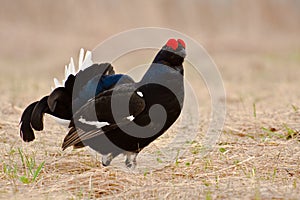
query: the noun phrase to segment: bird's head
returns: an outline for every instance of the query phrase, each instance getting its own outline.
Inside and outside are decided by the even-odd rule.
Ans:
[[[171,38],[173,39],[169,39],[166,44],[165,44],[157,55],[154,60],[154,63],[167,64],[165,65],[173,66],[177,66],[182,65],[183,62],[185,57],[186,57],[186,47],[185,42],[181,39],[176,39],[178,40]]]

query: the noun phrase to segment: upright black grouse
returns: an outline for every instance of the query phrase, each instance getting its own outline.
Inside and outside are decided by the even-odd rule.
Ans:
[[[58,88],[52,92],[49,96],[44,97],[41,101],[33,103],[26,108],[21,119],[21,135],[24,141],[30,141],[34,139],[33,129],[42,131],[43,125],[42,115],[45,113],[64,119],[70,119],[70,130],[63,142],[62,148],[65,149],[71,146],[78,147],[88,146],[102,154],[102,164],[105,166],[109,165],[113,158],[122,153],[127,156],[125,163],[127,167],[135,167],[136,163],[136,158],[139,152],[166,131],[177,119],[180,114],[183,104],[184,97],[183,68],[182,64],[186,55],[185,48],[185,43],[180,39],[170,39],[158,53],[150,67],[143,77],[140,82],[134,82],[128,75],[114,74],[111,65],[107,64],[96,65],[80,72],[74,76],[70,76],[66,82],[64,87]],[[87,69],[95,69],[100,71],[100,73],[86,73]]]

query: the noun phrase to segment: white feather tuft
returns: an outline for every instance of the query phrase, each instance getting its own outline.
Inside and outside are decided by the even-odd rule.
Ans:
[[[67,79],[70,74],[68,72],[68,68],[66,64],[65,66],[65,80],[67,80]]]
[[[71,74],[76,75],[80,70],[84,70],[85,69],[92,65],[93,65],[92,56],[92,52],[87,50],[85,54],[83,47],[82,49],[81,47],[79,54],[79,59],[77,71],[76,69],[73,58],[71,56],[70,61],[71,62],[67,65],[65,65],[65,75],[63,80],[62,83],[57,80],[59,79],[54,78],[54,83],[55,87],[51,87],[52,91],[56,88],[64,86],[65,82]]]
[[[101,128],[105,126],[110,125],[108,122],[91,121],[89,121],[85,120],[81,115],[80,118],[78,121],[80,121],[82,123],[95,126],[98,128]]]
[[[91,58],[92,54],[91,55],[91,51],[87,51],[85,55],[84,61],[83,62],[81,66],[80,67],[81,70],[83,70],[87,68],[93,64],[93,62]]]
[[[80,50],[79,57],[79,61],[78,63],[79,67],[79,71],[81,66],[82,66],[84,57],[84,50],[82,47]]]
[[[143,93],[139,91],[137,91],[137,95],[141,97],[143,97]]]
[[[51,87],[52,91],[56,88],[64,86],[65,82],[71,74],[75,75],[81,70],[83,70],[87,68],[92,65],[93,65],[93,63],[92,58],[91,60],[92,55],[91,51],[86,51],[85,55],[84,53],[84,49],[82,48],[81,47],[79,54],[79,59],[77,71],[76,72],[74,61],[72,57],[71,56],[70,63],[67,65],[65,65],[65,74],[64,79],[62,82],[62,83],[56,78],[54,78],[54,87]],[[97,122],[99,123],[92,122],[88,122],[86,123],[91,123],[91,125],[96,125],[94,126],[101,127],[107,125],[109,125],[109,123],[105,122]],[[69,120],[65,120],[54,117],[57,122],[64,125],[68,125],[70,122]]]
[[[70,73],[74,75],[76,74],[74,62],[73,57],[71,57],[70,60],[70,65],[69,63],[71,70],[70,68]]]
[[[55,89],[56,88],[61,87],[63,85],[57,80],[59,79],[54,78]]]
[[[130,121],[132,121],[136,118],[132,115],[131,115],[127,117],[126,118]]]

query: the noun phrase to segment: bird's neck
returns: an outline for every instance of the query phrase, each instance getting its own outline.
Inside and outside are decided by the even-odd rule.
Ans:
[[[173,81],[171,80],[178,81],[183,80],[183,67],[182,65],[176,66],[170,66],[169,63],[162,61],[163,62],[152,63],[140,82],[140,83],[144,84],[149,83],[154,83],[162,81]]]

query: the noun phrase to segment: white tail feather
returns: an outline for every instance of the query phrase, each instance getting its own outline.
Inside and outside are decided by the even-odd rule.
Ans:
[[[78,63],[79,67],[81,67],[83,63],[84,55],[84,49],[82,48],[80,49],[79,58],[79,62]]]
[[[59,79],[54,78],[55,89],[56,88],[61,87],[63,85],[57,80]]]
[[[65,66],[65,79],[66,81],[69,75],[68,74],[68,68],[66,64]]]
[[[53,117],[57,123],[58,123],[64,126],[68,126],[70,124],[70,120],[61,119],[57,117],[51,115],[51,117]]]
[[[75,75],[76,74],[74,62],[73,57],[71,57],[70,62],[69,66],[70,64],[70,70],[71,74]]]
[[[92,65],[93,65],[92,56],[92,55],[91,51],[88,51],[88,49],[84,55],[84,50],[85,49],[81,48],[79,54],[79,59],[78,66],[77,70],[76,70],[73,58],[71,56],[70,61],[70,63],[69,64],[65,66],[65,75],[64,80],[61,81],[63,82],[59,82],[58,79],[54,78],[54,83],[55,87],[51,87],[52,91],[56,88],[64,86],[65,82],[71,74],[75,75],[81,70],[83,70],[87,68]]]
[[[91,58],[92,54],[91,55],[91,51],[87,51],[85,55],[84,61],[83,62],[81,66],[79,66],[81,71],[82,70],[83,70],[87,68],[93,64],[93,62]]]
[[[54,78],[54,83],[55,87],[51,87],[52,91],[56,88],[64,86],[65,82],[71,74],[75,75],[81,70],[83,70],[87,68],[93,64],[93,62],[91,58],[91,51],[86,51],[85,56],[84,53],[84,49],[82,48],[81,47],[79,55],[79,59],[77,71],[76,71],[73,58],[71,56],[70,63],[67,65],[65,65],[65,76],[63,82],[62,80],[62,84],[57,78]],[[70,122],[69,120],[65,120],[54,117],[55,120],[60,124],[64,125],[68,125]]]

